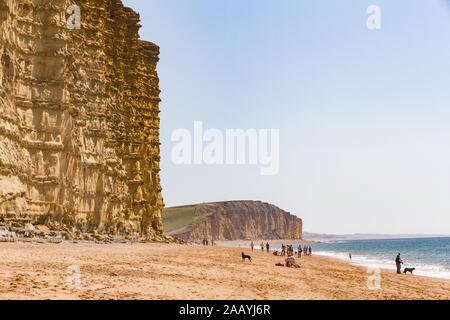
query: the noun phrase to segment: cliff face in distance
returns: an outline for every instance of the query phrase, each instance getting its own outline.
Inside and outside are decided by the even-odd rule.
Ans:
[[[155,44],[139,40],[139,14],[123,6],[120,0],[0,0],[0,224],[18,227],[29,224],[42,224],[69,232],[100,233],[155,239],[163,239],[162,216],[163,203],[159,175],[159,121],[159,83],[156,71],[159,49]],[[81,29],[67,29],[67,8],[74,4],[81,8]]]
[[[247,240],[270,239],[302,239],[302,220],[299,218],[273,205],[258,201],[226,201],[228,202],[207,203],[189,206],[168,208],[164,209],[164,226],[168,234],[182,239],[188,241],[200,241],[204,238],[218,240]]]

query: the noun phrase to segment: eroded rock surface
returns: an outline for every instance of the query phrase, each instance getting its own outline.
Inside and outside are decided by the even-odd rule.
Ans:
[[[0,223],[7,226],[24,227],[28,224],[45,225],[71,233],[96,233],[113,234],[150,239],[163,239],[162,214],[163,205],[159,174],[159,83],[156,71],[159,49],[155,44],[139,40],[139,15],[132,10],[123,6],[120,0],[0,0]],[[81,29],[67,29],[67,8],[76,3],[81,9]]]
[[[246,240],[269,239],[302,239],[302,220],[299,218],[273,205],[259,201],[225,201],[227,202],[207,203],[197,205],[193,208],[195,217],[190,224],[168,232],[168,234],[187,241],[197,242],[203,239],[226,240]],[[179,210],[180,215],[186,215],[186,210]],[[175,211],[172,218],[178,218]],[[176,208],[168,208],[168,210],[176,211]]]

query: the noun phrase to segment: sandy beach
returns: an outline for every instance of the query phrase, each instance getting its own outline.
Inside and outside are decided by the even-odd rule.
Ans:
[[[253,262],[242,262],[239,248],[225,247],[205,247],[193,245],[158,244],[103,244],[63,242],[59,244],[41,243],[0,243],[0,299],[450,299],[450,280],[396,274],[390,270],[381,270],[381,290],[369,290],[367,284],[368,274],[366,268],[352,265],[343,261],[318,256],[304,257],[300,259],[301,269],[274,266],[283,259],[264,252],[244,250],[253,256]],[[80,288],[66,287],[69,275],[68,268],[72,266],[78,266],[80,270]],[[75,283],[69,278],[69,284]]]

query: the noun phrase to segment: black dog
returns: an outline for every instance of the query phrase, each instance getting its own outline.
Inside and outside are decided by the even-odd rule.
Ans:
[[[409,273],[413,274],[413,271],[416,269],[414,268],[405,268],[403,273],[406,274],[407,272],[411,272]]]
[[[246,257],[251,263],[252,259],[251,256],[247,255],[244,254],[244,252],[240,253],[242,254],[242,260],[245,261]]]

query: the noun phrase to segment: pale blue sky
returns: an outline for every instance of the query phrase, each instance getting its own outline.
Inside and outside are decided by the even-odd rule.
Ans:
[[[158,44],[162,49],[158,68],[161,91],[161,133],[162,147],[161,179],[166,206],[213,201],[246,199],[270,202],[304,219],[304,230],[312,232],[341,233],[367,232],[386,233],[450,233],[450,6],[448,0],[330,0],[326,1],[274,0],[123,0],[125,4],[141,13],[141,38]],[[171,132],[179,127],[193,130],[193,120],[202,120],[206,128],[280,129],[280,172],[274,176],[261,176],[257,166],[176,166],[171,162],[170,153],[175,144],[170,141]],[[380,5],[382,16],[382,28],[378,31],[369,31],[366,26],[368,5]]]

